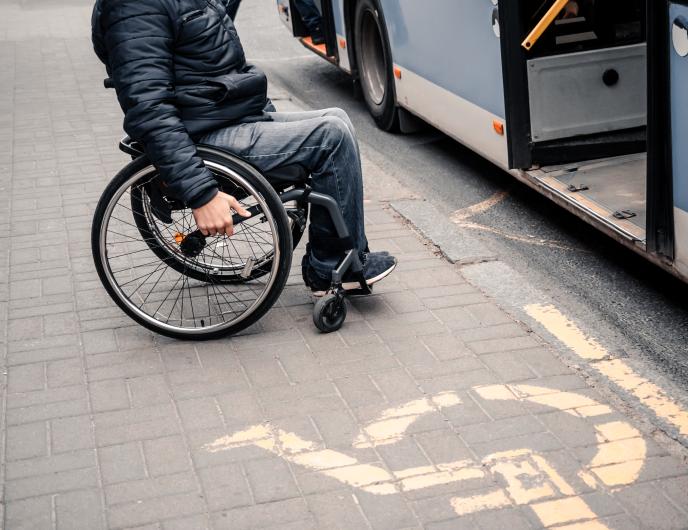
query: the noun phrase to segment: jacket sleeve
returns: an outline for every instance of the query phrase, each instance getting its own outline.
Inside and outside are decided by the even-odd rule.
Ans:
[[[110,72],[105,44],[100,24],[101,22],[101,4],[102,0],[96,0],[92,13],[91,21],[92,37],[92,43],[96,54],[106,67],[108,76],[110,76]]]
[[[144,144],[147,155],[158,170],[171,195],[183,201],[192,208],[200,207],[212,199],[217,192],[217,184],[212,174],[204,165],[174,103],[175,94],[173,57],[174,27],[169,13],[161,0],[111,0],[102,11],[102,21],[108,58],[119,102],[125,114],[124,128],[128,135]]]

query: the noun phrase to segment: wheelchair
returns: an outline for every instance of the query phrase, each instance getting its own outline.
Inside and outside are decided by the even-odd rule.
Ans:
[[[245,161],[221,149],[199,145],[198,154],[214,175],[221,190],[235,197],[252,215],[248,218],[234,214],[234,236],[204,236],[196,226],[191,210],[182,202],[168,195],[156,169],[147,158],[140,144],[125,136],[118,147],[133,158],[107,185],[95,210],[91,233],[92,254],[100,280],[113,301],[134,321],[157,333],[177,339],[208,340],[233,335],[255,323],[277,302],[290,274],[293,251],[305,233],[310,205],[324,208],[329,214],[341,242],[351,240],[339,207],[334,198],[311,190],[307,173],[299,166],[289,166],[264,174]],[[347,309],[342,281],[346,273],[360,283],[360,289],[345,294],[370,294],[371,290],[363,277],[361,260],[355,248],[347,251],[332,274],[331,289],[314,305],[313,322],[321,332],[330,333],[340,329],[346,319]]]

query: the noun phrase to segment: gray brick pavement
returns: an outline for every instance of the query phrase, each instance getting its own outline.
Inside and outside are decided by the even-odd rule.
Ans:
[[[102,291],[91,263],[89,244],[90,217],[103,185],[127,160],[115,151],[121,118],[112,94],[101,89],[102,70],[92,55],[86,34],[88,7],[46,5],[29,12],[14,4],[0,7],[0,303],[0,352],[3,364],[2,465],[4,526],[9,529],[42,528],[236,529],[241,528],[534,528],[550,525],[569,528],[679,528],[687,526],[688,466],[642,433],[555,355],[550,347],[505,314],[386,209],[383,196],[370,196],[367,205],[371,244],[392,250],[400,257],[400,270],[369,298],[352,300],[347,327],[329,337],[316,333],[310,321],[311,301],[295,270],[278,305],[261,322],[233,339],[201,344],[179,343],[150,334],[125,318]],[[248,428],[270,433],[232,444],[222,441]]]

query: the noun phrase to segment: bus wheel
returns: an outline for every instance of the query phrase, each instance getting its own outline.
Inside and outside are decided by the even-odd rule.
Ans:
[[[359,0],[356,7],[355,18],[355,52],[360,80],[361,90],[366,104],[378,127],[386,131],[397,131],[399,123],[398,112],[395,101],[392,60],[386,30],[376,0]]]

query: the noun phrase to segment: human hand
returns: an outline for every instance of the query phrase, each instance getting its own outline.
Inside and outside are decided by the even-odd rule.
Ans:
[[[192,211],[197,226],[202,233],[206,236],[225,235],[230,236],[234,234],[233,221],[233,210],[244,217],[250,217],[251,213],[241,206],[238,200],[232,196],[222,192],[218,192],[213,199],[201,207],[193,210]]]
[[[579,13],[579,5],[576,0],[572,0],[567,3],[562,13],[562,18],[565,19],[574,18],[578,17]]]

